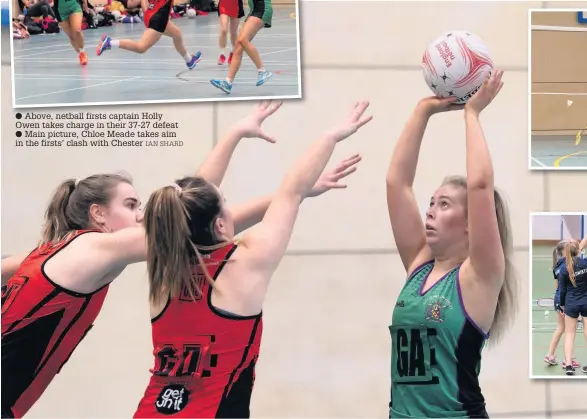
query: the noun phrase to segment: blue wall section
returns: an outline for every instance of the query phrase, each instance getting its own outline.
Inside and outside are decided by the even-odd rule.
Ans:
[[[10,23],[10,21],[9,2],[5,0],[1,0],[3,1],[0,1],[1,9],[1,25],[4,26],[8,26]]]

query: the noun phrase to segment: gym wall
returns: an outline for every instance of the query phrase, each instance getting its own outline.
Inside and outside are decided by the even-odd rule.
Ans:
[[[286,169],[324,130],[342,121],[356,100],[369,99],[374,120],[358,134],[338,146],[331,165],[358,151],[364,156],[358,172],[348,179],[348,188],[304,201],[288,252],[272,280],[264,311],[265,329],[252,403],[252,418],[388,418],[390,355],[389,325],[397,296],[406,277],[392,235],[386,208],[385,177],[394,144],[418,99],[431,94],[423,79],[420,61],[426,44],[456,23],[457,16],[467,16],[466,27],[488,42],[497,65],[505,70],[505,86],[497,100],[481,116],[495,167],[495,182],[508,198],[514,244],[513,263],[520,277],[519,313],[512,328],[497,347],[485,349],[480,382],[492,417],[555,417],[558,413],[586,411],[584,381],[530,381],[526,356],[529,345],[528,214],[532,211],[568,211],[587,207],[587,194],[577,194],[577,185],[584,184],[584,173],[532,173],[527,170],[527,107],[528,103],[527,22],[528,8],[570,6],[565,2],[522,2],[464,3],[374,2],[353,2],[305,2],[300,5],[304,100],[288,101],[265,125],[266,131],[278,137],[275,146],[256,139],[242,140],[222,187],[230,205],[276,190]],[[101,107],[102,112],[163,111],[166,120],[179,122],[184,149],[117,148],[16,149],[10,95],[2,94],[2,158],[2,254],[11,254],[33,248],[38,239],[43,214],[52,191],[62,180],[124,169],[131,173],[144,203],[151,192],[180,176],[193,173],[226,129],[252,109],[249,102]],[[153,363],[145,264],[129,267],[112,285],[104,307],[93,329],[27,418],[131,418],[145,389]],[[417,198],[423,207],[447,174],[465,174],[465,138],[462,112],[436,115],[428,126],[415,183]],[[10,86],[10,65],[2,65],[2,86]],[[348,31],[349,21],[361,31]],[[54,112],[75,111],[63,107]]]
[[[587,123],[587,85],[586,80],[587,56],[584,52],[587,44],[587,24],[578,23],[577,12],[563,12],[559,13],[532,13],[532,25],[584,29],[576,32],[567,30],[551,31],[532,30],[532,92],[546,92],[577,93],[582,94],[571,97],[559,95],[532,95],[532,127],[534,135],[573,134],[584,128]],[[567,99],[572,99],[574,103],[568,108]],[[565,44],[565,48],[559,47]]]
[[[532,236],[533,244],[555,244],[562,240],[572,239],[579,240],[583,239],[585,232],[585,215],[536,214],[532,216]]]

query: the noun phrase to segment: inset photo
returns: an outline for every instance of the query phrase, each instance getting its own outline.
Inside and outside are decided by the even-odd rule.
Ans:
[[[179,102],[195,102],[258,99],[301,99],[300,49],[297,0],[13,0],[11,7],[13,22],[12,53],[13,107],[23,108],[59,106]]]
[[[587,170],[587,55],[585,51],[587,43],[587,11],[549,9],[529,10],[529,43],[530,105],[529,120],[530,118],[529,137],[530,169],[539,170]]]
[[[530,378],[555,378],[574,377],[587,379],[587,330],[584,325],[587,314],[587,236],[585,224],[587,213],[532,213],[530,222],[531,240],[530,282],[531,298],[531,321]]]

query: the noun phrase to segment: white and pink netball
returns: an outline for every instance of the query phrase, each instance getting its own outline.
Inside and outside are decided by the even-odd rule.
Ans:
[[[493,68],[493,62],[487,45],[477,36],[467,31],[451,31],[443,34],[429,44],[422,58],[422,64],[425,81],[434,94],[439,97],[456,97],[458,105],[466,103],[489,77]]]

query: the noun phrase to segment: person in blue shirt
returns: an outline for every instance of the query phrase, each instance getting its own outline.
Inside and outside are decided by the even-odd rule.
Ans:
[[[586,239],[584,238],[581,243],[574,241],[565,242],[563,251],[565,259],[565,263],[561,268],[558,276],[560,299],[560,304],[565,314],[565,360],[566,362],[565,371],[567,375],[574,375],[575,369],[572,364],[572,358],[575,338],[579,316],[583,318],[587,317],[587,257],[585,254],[585,249]],[[587,374],[587,366],[583,366],[582,371]],[[587,342],[587,329],[583,328],[586,340]]]

